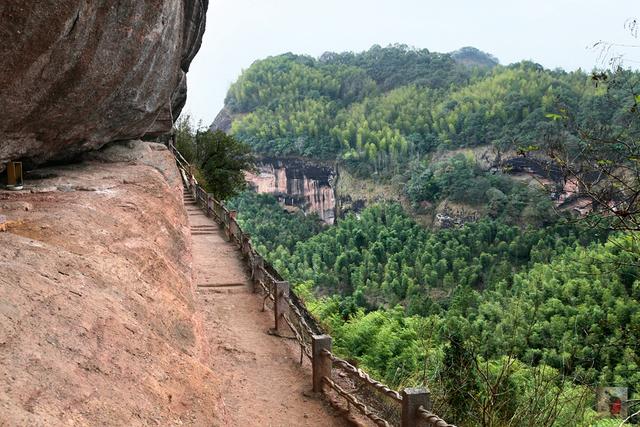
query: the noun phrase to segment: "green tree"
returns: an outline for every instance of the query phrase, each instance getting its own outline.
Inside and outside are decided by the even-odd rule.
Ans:
[[[195,137],[195,144],[198,149],[198,164],[206,180],[206,189],[210,192],[219,200],[226,200],[238,194],[246,188],[245,173],[254,169],[255,157],[250,147],[221,131],[207,131],[198,131]]]
[[[193,125],[189,116],[179,118],[175,125],[174,130],[176,134],[176,147],[193,168],[193,172],[201,185],[219,200],[226,200],[242,192],[246,187],[246,182],[244,176],[245,172],[254,170],[255,164],[255,156],[250,146],[241,142],[235,138],[220,131],[213,132],[202,128],[198,129]]]

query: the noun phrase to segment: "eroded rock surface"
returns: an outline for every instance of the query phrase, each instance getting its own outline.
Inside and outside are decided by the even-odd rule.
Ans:
[[[257,173],[247,173],[246,178],[250,185],[259,193],[272,194],[279,198],[280,202],[286,206],[301,209],[308,213],[316,213],[326,224],[333,224],[335,219],[336,200],[332,182],[335,177],[335,171],[331,167],[295,158],[271,158],[265,157],[257,164]]]
[[[186,99],[186,72],[201,43],[208,0],[128,0],[116,2],[108,0],[59,0],[52,2],[26,2],[22,0],[5,0],[0,3],[0,31],[2,66],[0,70],[0,99],[2,106],[0,117],[0,171],[5,161],[19,159],[31,164],[39,164],[52,159],[63,160],[79,153],[96,149],[111,141],[141,138],[149,131],[155,134],[170,130],[171,118],[176,119]]]
[[[207,343],[203,341],[203,325],[195,309],[191,272],[192,256],[187,216],[182,205],[182,185],[172,157],[162,145],[137,142],[108,146],[83,163],[38,170],[28,175],[23,192],[0,192],[0,424],[15,426],[106,425],[140,426],[145,425],[227,425],[216,376],[204,364],[208,358]]]
[[[233,120],[233,115],[227,107],[224,107],[218,114],[210,126],[210,130],[213,131],[219,130],[228,133],[231,131]]]

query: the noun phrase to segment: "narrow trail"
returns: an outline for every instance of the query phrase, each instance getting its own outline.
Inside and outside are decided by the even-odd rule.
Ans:
[[[209,364],[219,381],[224,399],[224,407],[231,426],[259,426],[270,427],[309,426],[345,426],[350,425],[322,399],[311,394],[311,374],[309,364],[299,366],[299,348],[289,341],[267,333],[273,322],[273,313],[269,310],[262,312],[262,299],[251,291],[250,279],[246,271],[238,249],[227,241],[221,229],[195,203],[192,196],[185,191],[185,206],[188,212],[193,244],[193,261],[197,288],[196,303],[204,322],[204,329],[210,349]]]

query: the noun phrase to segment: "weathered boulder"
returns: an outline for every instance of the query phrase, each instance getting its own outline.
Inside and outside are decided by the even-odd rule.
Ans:
[[[58,0],[54,2],[25,2],[21,0],[5,0],[0,3],[0,50],[3,64],[0,68],[0,100],[2,107],[0,118],[0,171],[7,160],[19,159],[31,164],[74,157],[78,153],[96,149],[110,141],[139,138],[149,132],[156,134],[168,131],[172,120],[176,118],[186,97],[185,74],[201,43],[208,0],[127,0],[116,2],[105,0]]]

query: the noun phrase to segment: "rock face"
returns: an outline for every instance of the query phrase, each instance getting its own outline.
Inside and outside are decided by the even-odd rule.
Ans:
[[[154,136],[167,131],[172,119],[176,119],[186,99],[186,72],[201,43],[208,0],[127,0],[116,2],[108,0],[60,0],[53,2],[26,2],[22,0],[5,0],[0,3],[0,30],[2,66],[0,70],[0,99],[2,106],[0,117],[0,171],[7,160],[21,160],[33,165],[52,160],[63,160],[85,151],[94,150],[111,141],[140,138],[149,132]]]
[[[250,184],[257,192],[272,194],[278,197],[285,206],[301,209],[308,213],[316,213],[326,224],[334,224],[335,218],[336,199],[332,183],[336,173],[332,168],[297,159],[271,158],[264,158],[258,165],[258,174],[247,174],[247,179]]]
[[[210,130],[213,131],[219,130],[228,133],[231,131],[233,120],[233,116],[227,107],[224,107],[218,114],[210,126]]]
[[[217,377],[204,363],[210,348],[203,335],[203,322],[196,310],[193,293],[191,244],[186,212],[182,204],[182,185],[172,156],[160,144],[132,143],[109,146],[90,155],[93,160],[77,164],[39,169],[30,175],[24,192],[0,192],[0,381],[0,426],[120,425],[124,426],[227,425]]]

